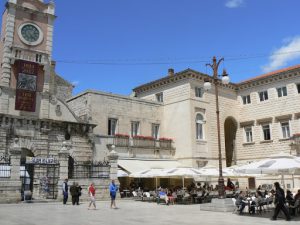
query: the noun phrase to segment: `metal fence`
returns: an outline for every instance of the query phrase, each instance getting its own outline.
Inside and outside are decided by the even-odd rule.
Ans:
[[[21,194],[24,194],[25,191],[33,191],[34,179],[39,182],[40,187],[39,190],[39,195],[45,197],[43,198],[52,199],[56,199],[58,195],[58,188],[59,174],[60,166],[58,163],[48,164],[36,164],[26,163],[26,164],[20,166],[20,177],[22,185],[21,188]]]
[[[70,174],[72,179],[78,179],[93,178],[104,179],[109,178],[110,174],[110,166],[108,162],[75,162],[74,165],[73,172]]]
[[[11,175],[10,158],[10,156],[6,154],[1,154],[0,157],[0,178],[9,178]]]

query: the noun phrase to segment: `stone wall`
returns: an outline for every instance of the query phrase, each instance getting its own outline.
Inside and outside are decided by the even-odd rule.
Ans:
[[[139,98],[150,100],[155,100],[155,94],[162,92],[164,97],[162,122],[165,135],[174,139],[174,145],[176,149],[176,153],[175,158],[179,159],[185,165],[196,167],[200,166],[209,161],[213,164],[217,165],[218,156],[216,110],[214,87],[209,91],[203,93],[203,97],[195,97],[195,87],[203,88],[204,80],[196,79],[186,79],[188,78],[175,82],[173,82],[167,85],[163,85],[158,88],[149,90],[138,95]],[[220,119],[221,132],[222,154],[225,159],[225,155],[224,124],[227,117],[233,117],[238,122],[239,112],[239,105],[237,101],[237,92],[231,88],[220,86],[219,91]],[[196,140],[196,117],[197,113],[201,113],[204,117],[205,122],[204,126],[204,140]]]
[[[252,121],[253,143],[246,143],[245,138],[244,125],[240,126],[238,130],[237,135],[238,158],[242,161],[252,161],[256,159],[260,159],[282,151],[287,153],[291,153],[291,147],[289,146],[291,143],[289,139],[284,139],[282,136],[280,122],[289,122],[291,135],[300,132],[300,120],[299,116],[300,108],[300,95],[297,90],[296,84],[300,83],[300,76],[286,79],[281,79],[268,84],[259,85],[239,91],[238,103],[241,108],[239,122],[241,123],[249,121]],[[261,124],[268,123],[270,122],[271,126],[271,141],[267,142],[263,142],[262,129]],[[279,98],[277,94],[276,88],[287,86],[287,96]],[[266,101],[260,102],[258,92],[262,91],[268,91],[268,96],[270,98]],[[243,105],[242,103],[241,96],[248,95],[249,93],[251,97],[251,104]]]
[[[130,136],[131,128],[131,122],[136,121],[140,123],[140,135],[146,136],[150,136],[152,135],[151,131],[153,123],[161,125],[160,136],[164,136],[164,129],[163,131],[161,104],[136,98],[123,96],[100,92],[92,91],[87,91],[67,101],[69,106],[76,114],[79,118],[89,118],[90,122],[98,124],[94,131],[95,136],[94,141],[96,150],[94,154],[94,160],[102,160],[107,157],[108,153],[107,144],[114,144],[113,140],[109,140],[108,131],[108,119],[113,118],[118,120],[116,133],[128,135]],[[156,157],[155,155],[154,148],[134,148],[119,148],[116,150],[120,153],[120,157]],[[167,152],[164,155],[171,157],[171,153]]]

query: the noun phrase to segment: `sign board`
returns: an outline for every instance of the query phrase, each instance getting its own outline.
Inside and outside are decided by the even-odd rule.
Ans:
[[[26,164],[58,164],[58,160],[54,158],[48,158],[32,157],[26,157]]]
[[[37,63],[20,60],[19,59],[17,66],[18,71],[17,74],[16,96],[15,105],[15,109],[18,110],[31,112],[35,112],[36,104],[37,79],[38,73],[38,67],[39,65]]]

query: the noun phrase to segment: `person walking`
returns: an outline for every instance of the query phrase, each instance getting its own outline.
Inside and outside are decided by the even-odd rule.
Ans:
[[[76,187],[78,194],[78,196],[76,200],[78,201],[74,202],[78,205],[79,205],[79,199],[82,193],[82,189],[80,185],[77,183],[76,182]]]
[[[63,200],[63,201],[64,206],[67,202],[68,198],[68,179],[65,179],[62,186]]]
[[[275,191],[275,205],[274,214],[271,220],[277,220],[277,216],[278,216],[280,210],[285,214],[287,222],[291,220],[291,218],[287,209],[285,205],[285,201],[286,202],[284,190],[281,188],[279,183],[277,182],[275,182],[274,185],[276,190]]]
[[[93,203],[94,209],[96,209],[95,196],[95,190],[94,183],[91,183],[88,189],[88,193],[90,196],[90,202],[88,208],[89,210],[91,206]]]
[[[78,201],[79,196],[78,196],[79,194],[78,189],[75,182],[74,181],[70,188],[70,193],[72,197],[72,205],[75,205]]]
[[[109,186],[110,195],[111,199],[111,206],[109,207],[114,208],[116,209],[117,208],[116,205],[115,200],[118,189],[118,186],[116,185],[114,180],[112,180]]]

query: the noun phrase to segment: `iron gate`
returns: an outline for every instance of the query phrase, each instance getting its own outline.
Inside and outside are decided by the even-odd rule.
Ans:
[[[22,189],[21,194],[23,195],[28,191],[34,192],[34,193],[39,195],[39,197],[50,199],[56,199],[58,195],[59,170],[59,163],[55,160],[50,163],[46,163],[42,161],[44,160],[38,161],[33,161],[35,160],[27,162],[21,166],[21,173]],[[37,191],[33,190],[37,187]],[[37,197],[36,195],[32,197]]]

